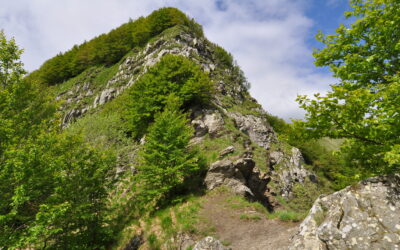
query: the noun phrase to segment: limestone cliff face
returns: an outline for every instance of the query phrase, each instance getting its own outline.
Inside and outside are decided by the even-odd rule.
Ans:
[[[185,56],[199,64],[215,83],[216,91],[207,107],[194,107],[192,111],[192,124],[196,131],[192,143],[201,145],[204,141],[216,139],[228,134],[233,135],[225,140],[226,146],[236,145],[235,158],[226,161],[234,162],[240,160],[249,162],[254,156],[259,160],[251,164],[251,173],[239,180],[229,173],[221,173],[225,179],[218,184],[212,182],[213,178],[209,178],[210,187],[214,187],[224,183],[235,183],[239,185],[231,185],[234,190],[239,190],[257,196],[264,194],[253,194],[255,189],[259,193],[263,193],[267,190],[266,185],[271,179],[276,185],[274,192],[290,198],[293,182],[301,183],[314,174],[304,168],[303,160],[299,150],[294,148],[287,151],[281,150],[272,150],[271,146],[280,143],[273,129],[268,123],[265,112],[255,99],[250,96],[246,87],[247,83],[238,66],[222,64],[217,60],[215,51],[217,46],[203,37],[199,37],[187,28],[178,26],[167,30],[140,50],[135,50],[128,54],[118,65],[114,66],[115,72],[109,80],[101,85],[97,81],[97,71],[90,71],[82,76],[80,81],[68,90],[59,94],[57,99],[64,100],[63,108],[64,116],[61,126],[66,127],[71,123],[88,113],[96,112],[101,106],[116,98],[132,85],[151,67],[159,61],[164,55],[171,54]],[[254,180],[261,180],[255,188]]]
[[[312,207],[308,216],[301,225],[298,234],[294,237],[292,245],[290,249],[346,249],[400,249],[400,174],[395,176],[379,177],[370,178],[355,185],[346,188],[333,194],[317,199]]]

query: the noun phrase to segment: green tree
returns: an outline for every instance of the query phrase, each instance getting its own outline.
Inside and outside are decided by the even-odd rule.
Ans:
[[[331,86],[331,90],[324,96],[316,94],[314,99],[303,96],[298,97],[299,105],[306,110],[306,122],[297,124],[304,127],[310,137],[317,137],[328,136],[334,138],[347,138],[346,142],[343,147],[342,152],[346,152],[347,163],[356,168],[363,168],[365,174],[381,174],[399,171],[400,163],[399,151],[400,137],[400,39],[400,2],[396,0],[351,0],[353,11],[345,13],[347,17],[351,17],[357,20],[348,27],[342,25],[336,30],[336,34],[324,36],[321,32],[316,37],[326,46],[314,53],[317,66],[329,66],[334,76],[340,79],[339,83]]]
[[[22,55],[23,50],[19,49],[16,44],[14,39],[7,40],[4,32],[0,29],[0,87],[4,88],[11,82],[15,81],[19,81],[22,76],[26,73],[22,66],[22,62],[19,60],[21,53]]]
[[[2,75],[2,83],[0,87],[0,248],[66,248],[77,249],[98,248],[102,246],[108,238],[107,230],[104,219],[106,203],[107,189],[111,183],[110,168],[114,163],[113,157],[86,146],[81,139],[60,134],[57,116],[55,115],[56,107],[41,86],[33,82],[23,80],[24,71],[19,58],[21,52],[15,44],[14,40],[7,40],[2,32],[0,34],[1,45],[0,50],[0,72],[9,72]]]
[[[130,100],[128,111],[128,121],[134,137],[139,138],[145,134],[150,123],[153,122],[155,114],[163,111],[165,105],[170,94],[176,95],[182,102],[182,106],[187,108],[193,105],[200,105],[205,103],[210,97],[213,89],[213,85],[209,78],[195,63],[184,57],[171,55],[170,54],[165,56],[155,65],[148,70],[146,74],[141,77],[132,87],[129,92]]]
[[[143,149],[140,154],[142,159],[137,177],[142,203],[148,206],[161,205],[168,203],[175,194],[181,185],[191,176],[200,170],[201,162],[196,152],[192,150],[188,147],[189,141],[193,134],[193,128],[188,125],[188,119],[179,110],[178,98],[170,96],[167,106],[164,111],[156,116],[154,123],[150,126]]]

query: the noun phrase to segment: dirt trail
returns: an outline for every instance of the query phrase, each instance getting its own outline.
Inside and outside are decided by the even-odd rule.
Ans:
[[[215,194],[206,199],[202,205],[203,207],[199,215],[215,228],[215,236],[233,250],[268,250],[287,249],[289,244],[289,240],[297,231],[299,223],[283,222],[276,219],[268,219],[262,214],[249,207],[232,207],[227,200],[230,196],[221,192],[220,194]],[[242,217],[250,217],[253,219],[245,218]]]

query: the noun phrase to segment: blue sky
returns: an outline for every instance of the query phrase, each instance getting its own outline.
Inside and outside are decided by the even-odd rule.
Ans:
[[[303,112],[295,101],[297,94],[311,95],[318,92],[325,93],[335,81],[327,69],[316,68],[313,63],[312,48],[321,46],[314,38],[318,30],[328,33],[333,33],[340,23],[349,22],[343,18],[343,12],[349,9],[347,0],[145,0],[65,0],[61,1],[47,0],[0,0],[0,29],[4,29],[7,36],[14,36],[18,44],[26,50],[22,58],[26,68],[31,71],[37,68],[47,59],[62,51],[68,50],[75,44],[79,44],[120,25],[130,18],[135,19],[163,6],[173,6],[179,8],[202,24],[207,38],[231,52],[252,85],[250,92],[268,112],[286,119],[303,117]]]

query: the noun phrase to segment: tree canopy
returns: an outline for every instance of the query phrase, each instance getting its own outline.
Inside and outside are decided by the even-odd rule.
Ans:
[[[312,137],[328,136],[334,138],[347,138],[341,152],[346,152],[348,164],[364,169],[366,173],[375,174],[391,173],[399,171],[400,163],[400,33],[400,2],[396,0],[351,0],[352,11],[345,13],[346,17],[355,18],[355,22],[349,26],[341,25],[333,35],[318,34],[316,39],[322,42],[325,46],[314,53],[316,66],[329,66],[334,76],[338,78],[339,82],[331,86],[331,90],[324,96],[317,93],[313,99],[306,96],[299,96],[298,101],[301,107],[306,110],[305,122],[297,124],[307,129],[307,134]]]

